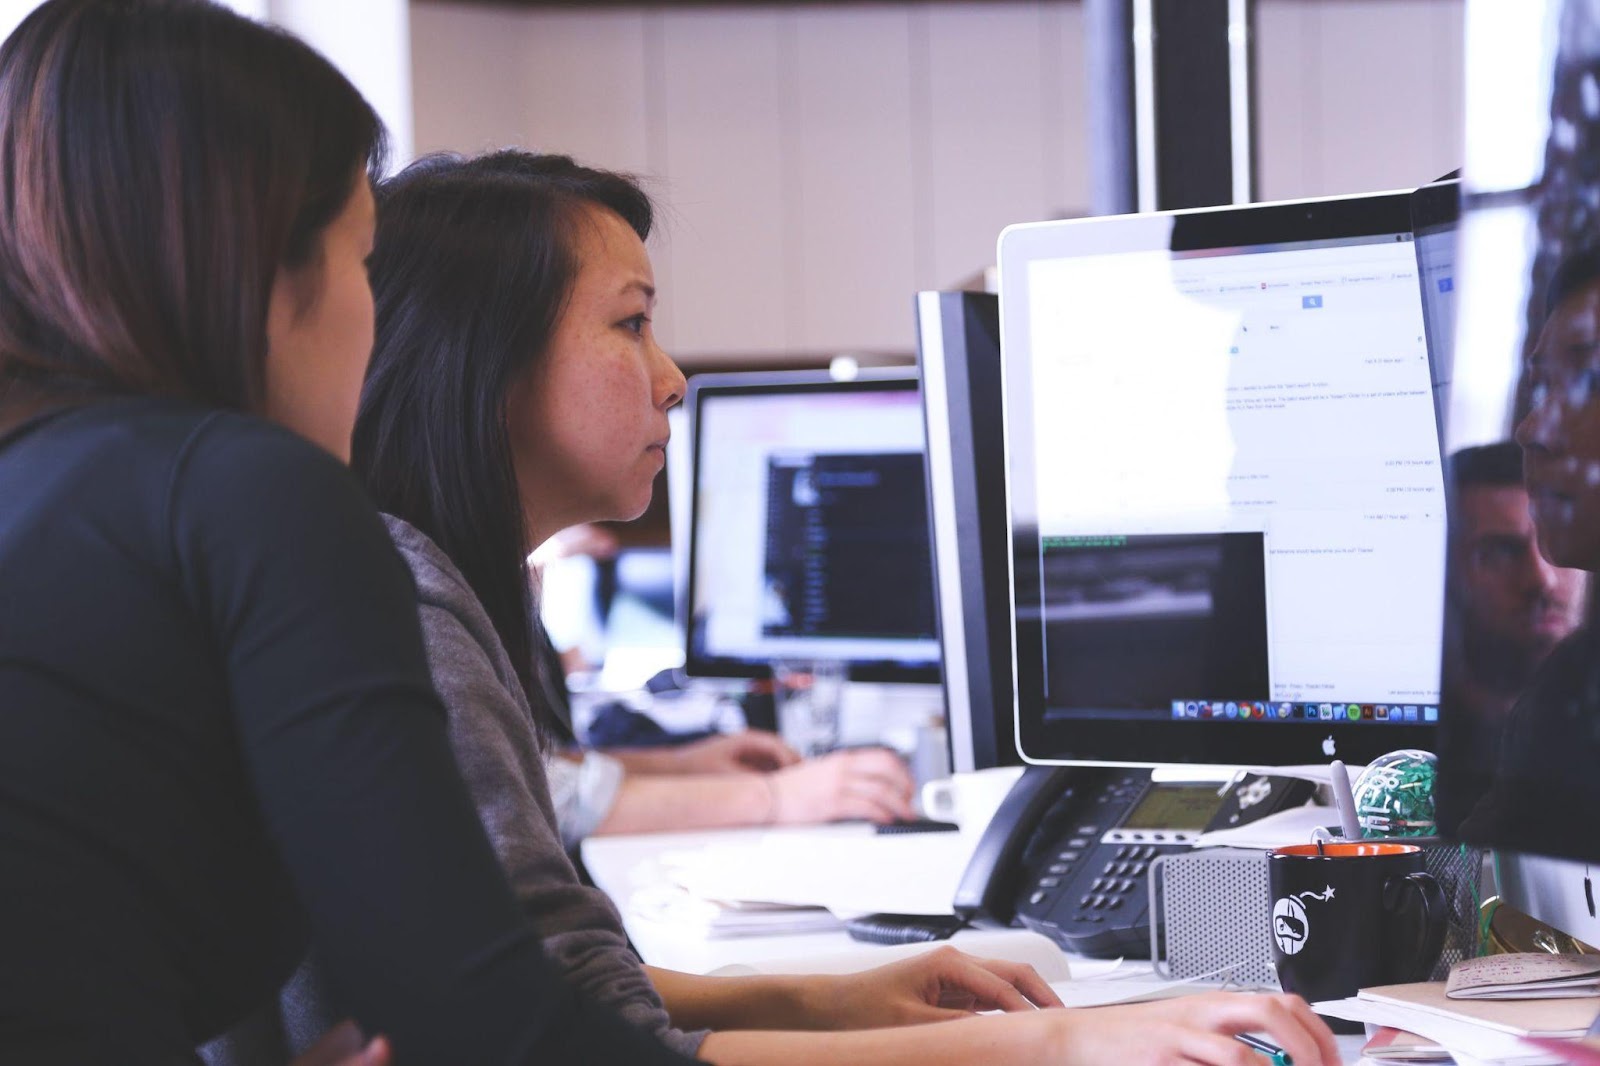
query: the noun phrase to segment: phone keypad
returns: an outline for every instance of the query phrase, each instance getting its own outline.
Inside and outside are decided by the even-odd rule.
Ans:
[[[1051,850],[1031,853],[1024,860],[1032,881],[1023,885],[1025,908],[1019,916],[1028,925],[1069,946],[1104,933],[1099,927],[1142,927],[1148,904],[1145,898],[1151,863],[1161,855],[1188,850],[1188,834],[1142,830],[1104,829],[1117,823],[1150,782],[1146,775],[1132,775],[1112,782],[1087,810],[1068,815],[1067,796],[1050,814],[1036,832],[1040,843],[1053,838]]]

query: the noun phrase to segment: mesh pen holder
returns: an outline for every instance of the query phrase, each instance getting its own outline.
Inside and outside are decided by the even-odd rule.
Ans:
[[[1269,932],[1271,907],[1267,852],[1253,849],[1212,848],[1161,857],[1152,863],[1148,881],[1151,948],[1156,973],[1168,979],[1277,989]],[[1430,980],[1443,980],[1454,963],[1478,954],[1480,885],[1484,863],[1484,851],[1433,837],[1394,839],[1395,843],[1417,844],[1423,851],[1425,870],[1437,879],[1448,904],[1444,949],[1430,973]]]

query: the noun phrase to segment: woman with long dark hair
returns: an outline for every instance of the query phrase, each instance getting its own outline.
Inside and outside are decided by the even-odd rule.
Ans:
[[[410,580],[373,508],[343,463],[371,342],[373,310],[364,264],[375,225],[369,179],[383,153],[380,122],[351,85],[305,44],[201,0],[48,0],[0,48],[0,1062],[37,1066],[192,1062],[195,1047],[271,996],[313,939],[358,1022],[389,1037],[400,1062],[659,1061],[675,1057],[574,995],[554,976],[499,869],[454,762],[423,650]]]
[[[417,163],[380,188],[381,221],[371,267],[377,308],[376,344],[354,436],[353,464],[382,510],[417,583],[424,637],[459,762],[515,890],[569,980],[679,1046],[712,1061],[898,1063],[1186,1060],[1221,1063],[1241,1061],[1234,1031],[1270,1030],[1300,1063],[1337,1062],[1332,1036],[1300,1000],[1289,997],[1216,996],[1099,1012],[1031,1009],[1060,1002],[1030,969],[946,951],[846,978],[706,978],[641,967],[629,951],[615,911],[601,894],[580,886],[560,845],[546,774],[550,681],[537,669],[524,559],[544,539],[579,522],[634,518],[646,508],[667,440],[666,412],[683,395],[684,379],[655,341],[650,322],[657,294],[645,243],[652,226],[652,204],[631,179],[577,165],[566,157],[504,152],[470,160],[444,156]],[[1011,1011],[1003,1018],[962,1017],[993,1007]]]

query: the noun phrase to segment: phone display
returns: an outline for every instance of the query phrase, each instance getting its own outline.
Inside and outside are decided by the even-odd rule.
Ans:
[[[1150,830],[1165,829],[1174,831],[1203,830],[1211,821],[1223,804],[1222,791],[1212,784],[1183,785],[1178,784],[1153,784],[1123,820],[1121,828]]]

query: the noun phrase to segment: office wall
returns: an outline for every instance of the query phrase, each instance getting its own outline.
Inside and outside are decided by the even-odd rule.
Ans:
[[[654,256],[663,284],[662,334],[688,359],[746,359],[849,349],[910,351],[913,291],[959,282],[992,260],[996,234],[1009,221],[1052,217],[1087,204],[1085,92],[1081,68],[1081,10],[1076,3],[894,4],[570,10],[413,2],[415,128],[419,150],[512,144],[569,151],[587,161],[644,173],[667,210]]]
[[[1256,47],[1259,199],[1281,199],[1408,187],[1427,182],[1461,166],[1464,149],[1464,0],[1257,0]]]
[[[952,286],[992,262],[995,237],[1006,223],[1080,213],[1089,201],[1082,9],[1078,0],[854,4],[535,7],[411,0],[415,135],[418,151],[516,145],[569,152],[588,162],[644,174],[666,210],[652,251],[662,289],[661,334],[671,350],[691,363],[758,362],[848,350],[909,351],[914,340],[909,295],[918,288]],[[1259,198],[1280,198],[1413,185],[1459,163],[1462,0],[1257,0]]]

